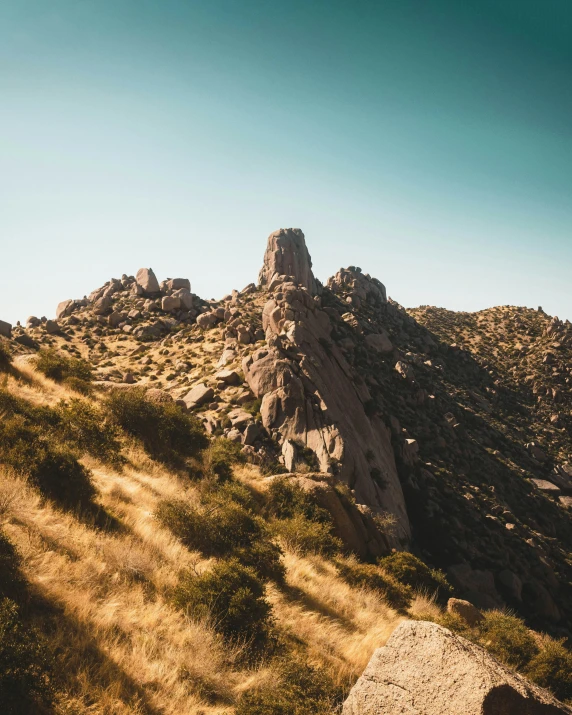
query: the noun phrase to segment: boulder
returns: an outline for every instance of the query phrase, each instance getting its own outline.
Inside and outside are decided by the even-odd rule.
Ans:
[[[166,312],[171,312],[177,310],[181,307],[181,299],[177,296],[163,296],[161,304],[162,310]]]
[[[393,345],[387,333],[373,333],[366,336],[365,339],[366,344],[371,348],[382,354],[387,353],[391,353],[393,350]]]
[[[0,320],[0,335],[9,338],[11,338],[12,325],[10,323]]]
[[[47,320],[45,324],[45,329],[48,334],[56,334],[60,332],[60,327],[57,322],[58,321],[52,320]]]
[[[215,379],[229,385],[238,385],[242,380],[240,374],[234,370],[230,370],[221,370],[214,375]]]
[[[165,283],[167,289],[172,291],[182,289],[184,289],[190,293],[191,287],[189,279],[183,278],[175,278],[173,279],[168,279]]]
[[[470,627],[473,627],[483,620],[484,618],[481,612],[472,604],[468,601],[455,598],[449,598],[447,605],[447,612],[458,616],[464,620]]]
[[[153,270],[149,268],[142,268],[137,271],[136,278],[136,282],[141,288],[145,294],[155,294],[160,292],[159,284]]]
[[[196,320],[198,326],[202,329],[206,330],[214,326],[217,322],[217,318],[215,314],[211,312],[207,312],[199,315]]]
[[[310,255],[306,246],[304,235],[300,228],[287,228],[273,232],[268,238],[266,251],[264,257],[263,266],[259,274],[259,284],[269,289],[279,276],[290,277],[299,285],[307,289],[311,295],[316,295],[318,291],[318,285],[312,272],[312,264]]]
[[[73,300],[69,299],[59,303],[56,309],[56,318],[57,320],[70,314],[73,309],[75,304]]]
[[[26,322],[26,326],[27,328],[31,328],[38,327],[41,323],[40,319],[35,316],[29,316]]]
[[[93,313],[96,315],[104,315],[111,311],[112,304],[112,300],[110,296],[104,296],[97,299],[93,304]]]
[[[546,715],[571,714],[572,710],[558,701],[548,692],[533,684],[500,663],[479,646],[434,623],[419,621],[404,621],[395,630],[384,647],[376,650],[363,674],[351,691],[343,707],[342,715]]]
[[[193,299],[192,295],[189,290],[182,288],[181,289],[174,291],[172,295],[175,297],[179,298],[181,307],[185,310],[191,310],[193,303]]]
[[[190,409],[200,406],[210,401],[214,396],[214,390],[203,383],[198,383],[182,398],[184,401],[187,408]]]

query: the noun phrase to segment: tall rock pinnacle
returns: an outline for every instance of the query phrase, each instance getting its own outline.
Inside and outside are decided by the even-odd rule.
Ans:
[[[259,275],[259,284],[268,288],[277,276],[289,276],[300,286],[305,288],[313,295],[318,294],[318,285],[313,275],[311,258],[306,246],[304,234],[300,228],[290,228],[276,230],[268,238],[267,246],[264,257],[264,263]]]

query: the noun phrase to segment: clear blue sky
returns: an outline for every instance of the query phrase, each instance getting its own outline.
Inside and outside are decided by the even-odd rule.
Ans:
[[[25,320],[29,314],[53,316],[58,300],[84,295],[110,278],[151,265],[159,277],[190,277],[193,290],[204,297],[219,297],[256,279],[268,233],[281,226],[299,226],[305,231],[316,274],[323,281],[341,266],[358,265],[384,282],[391,296],[404,305],[435,304],[453,309],[476,310],[499,304],[542,305],[548,312],[572,319],[572,1],[564,0],[353,0],[2,0],[0,10],[0,320]]]

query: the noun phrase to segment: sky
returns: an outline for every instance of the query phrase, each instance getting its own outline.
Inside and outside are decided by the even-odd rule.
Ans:
[[[194,293],[216,299],[257,279],[268,234],[283,226],[303,229],[317,277],[324,281],[342,266],[357,265],[386,284],[390,296],[405,306],[436,305],[455,310],[479,310],[496,305],[527,305],[572,321],[572,2],[565,0],[84,0],[1,0],[0,19],[0,319],[14,323],[31,315],[53,317],[59,300],[82,297],[112,278],[151,266],[159,278],[189,277]]]

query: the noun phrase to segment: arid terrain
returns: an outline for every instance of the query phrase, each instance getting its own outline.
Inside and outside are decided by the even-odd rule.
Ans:
[[[466,713],[571,713],[561,702],[572,699],[572,325],[535,309],[507,306],[463,314],[428,306],[406,310],[388,296],[384,284],[352,265],[321,284],[315,276],[301,229],[281,229],[270,235],[258,281],[212,302],[191,293],[192,277],[158,279],[150,268],[112,280],[83,298],[63,299],[53,317],[31,316],[23,326],[0,323],[0,541],[2,612],[0,616],[0,701],[6,713],[92,713],[284,715],[394,713],[455,713],[464,701]],[[397,661],[413,678],[418,650],[426,647],[427,680],[436,682],[443,701],[423,705],[417,692],[393,700],[386,690]],[[449,697],[444,694],[465,657],[466,686]],[[435,664],[435,651],[448,655]]]

